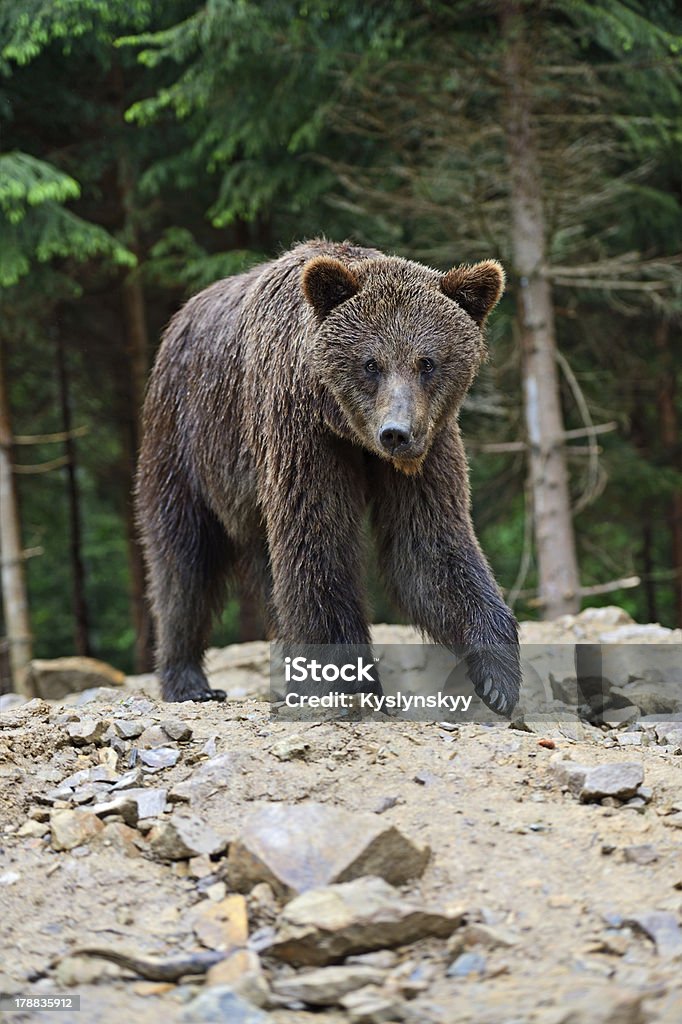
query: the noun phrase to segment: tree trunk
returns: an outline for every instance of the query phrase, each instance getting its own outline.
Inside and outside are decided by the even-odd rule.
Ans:
[[[72,592],[74,623],[74,642],[76,654],[87,656],[91,655],[89,632],[89,617],[85,593],[85,575],[82,554],[82,530],[80,508],[80,497],[77,478],[77,464],[76,447],[73,439],[70,435],[72,424],[69,381],[64,344],[61,328],[57,325],[55,339],[56,360],[62,428],[65,434],[64,448],[67,459],[66,470],[67,493],[70,527],[70,552],[72,579]]]
[[[126,472],[129,482],[128,497],[125,512],[125,518],[131,588],[131,610],[135,632],[134,666],[137,672],[151,671],[153,667],[153,632],[150,611],[146,596],[146,573],[132,507],[132,487],[140,441],[140,417],[145,391],[149,357],[149,343],[144,294],[138,270],[134,269],[127,273],[122,283],[121,292],[129,372],[127,386],[129,413],[125,427],[124,449],[127,461]],[[127,246],[139,257],[140,249],[134,205],[134,180],[127,153],[123,150],[119,157],[118,167],[120,195],[124,218],[124,233]]]
[[[518,6],[510,4],[501,13],[502,30],[506,38],[504,64],[507,87],[505,132],[510,178],[513,271],[518,284],[517,297],[520,328],[525,417],[529,443],[529,474],[533,503],[534,527],[539,580],[539,597],[543,618],[551,618],[580,610],[579,579],[564,444],[564,430],[556,356],[555,320],[550,283],[546,275],[547,258],[542,183],[536,152],[529,75],[533,59],[524,35],[524,19]]]
[[[9,657],[14,690],[29,697],[26,678],[26,670],[32,656],[30,627],[25,579],[23,554],[17,496],[13,471],[11,420],[3,348],[0,344],[0,532],[2,593],[6,633],[9,645]]]
[[[664,318],[659,324],[655,338],[660,360],[660,371],[658,381],[658,403],[661,440],[666,459],[675,470],[682,473],[682,456],[676,400],[676,367],[670,345],[670,321]],[[673,570],[676,574],[673,581],[675,626],[682,627],[682,489],[678,489],[671,499],[668,513],[671,541],[671,561]]]

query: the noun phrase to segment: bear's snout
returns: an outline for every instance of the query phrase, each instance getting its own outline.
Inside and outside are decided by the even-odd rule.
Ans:
[[[382,447],[393,455],[399,454],[405,451],[410,444],[411,438],[411,432],[408,424],[392,421],[388,421],[381,428],[379,434],[379,440]]]

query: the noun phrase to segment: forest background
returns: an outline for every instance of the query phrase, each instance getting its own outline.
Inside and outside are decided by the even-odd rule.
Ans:
[[[321,0],[0,0],[0,524],[5,642],[1,690],[31,655],[94,654],[128,671],[150,668],[152,640],[130,498],[145,382],[163,327],[185,298],[206,284],[271,257],[306,237],[348,238],[439,267],[496,256],[507,269],[508,290],[487,332],[491,354],[460,417],[471,460],[475,523],[485,551],[518,617],[555,616],[587,604],[619,603],[639,620],[682,626],[682,460],[680,375],[682,290],[682,12],[674,0],[545,0],[533,3]],[[235,594],[226,607],[214,641],[223,643],[260,636],[259,611]],[[371,587],[375,621],[397,621],[372,568]]]

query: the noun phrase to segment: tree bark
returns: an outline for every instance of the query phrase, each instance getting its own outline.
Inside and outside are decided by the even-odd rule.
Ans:
[[[32,645],[26,588],[18,502],[13,470],[11,417],[5,368],[4,350],[0,343],[0,531],[2,591],[5,625],[9,647],[9,658],[14,691],[31,697],[27,685],[26,671],[32,656]]]
[[[79,488],[77,478],[77,457],[75,443],[71,435],[72,421],[69,381],[64,343],[61,328],[57,325],[55,339],[56,361],[62,428],[65,434],[64,449],[67,460],[65,469],[66,475],[70,530],[70,554],[72,578],[72,593],[74,624],[74,642],[76,654],[89,657],[92,653],[89,634],[89,618],[85,590],[85,574],[82,553],[82,531]]]
[[[129,414],[124,425],[124,451],[127,463],[125,469],[129,484],[125,514],[126,535],[131,586],[131,611],[135,632],[134,665],[137,672],[152,671],[154,662],[152,621],[146,595],[146,573],[132,506],[132,488],[140,439],[140,417],[145,390],[149,359],[149,342],[144,293],[138,270],[134,269],[126,273],[121,286],[121,296],[125,329],[129,372],[127,384],[129,403]],[[124,233],[128,247],[139,257],[140,247],[134,205],[134,179],[127,153],[122,149],[118,163],[119,188],[124,220]]]
[[[538,566],[540,608],[545,619],[580,610],[579,579],[564,442],[564,427],[556,355],[556,331],[551,286],[546,274],[547,256],[542,182],[537,156],[529,75],[533,59],[524,34],[525,22],[519,6],[510,4],[502,8],[501,23],[506,42],[504,59],[507,88],[505,133],[509,167],[513,271],[518,284],[517,297],[521,339],[521,353],[525,416],[529,445],[529,474],[533,505],[535,542]]]

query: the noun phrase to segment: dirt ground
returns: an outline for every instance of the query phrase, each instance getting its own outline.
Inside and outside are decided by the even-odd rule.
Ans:
[[[33,996],[62,992],[80,994],[81,1012],[60,1011],[62,1023],[210,1020],[192,1007],[210,983],[202,976],[160,984],[103,960],[68,957],[79,946],[106,946],[158,961],[203,948],[197,917],[230,895],[225,851],[239,833],[247,811],[273,801],[301,806],[311,801],[377,817],[432,853],[423,875],[399,887],[404,896],[437,910],[459,909],[462,922],[449,939],[425,938],[366,959],[382,971],[382,992],[397,994],[394,1010],[356,1011],[340,1007],[240,1003],[240,1012],[212,1019],[277,1024],[344,1024],[360,1020],[488,1024],[679,1024],[682,1020],[682,755],[675,743],[662,743],[650,723],[612,729],[577,723],[523,732],[505,722],[488,726],[386,721],[299,723],[276,721],[266,701],[233,695],[225,705],[166,705],[131,687],[102,691],[83,704],[36,700],[0,713],[0,894],[2,946],[0,993]],[[142,765],[140,787],[166,790],[169,798],[153,819],[129,826],[114,812],[68,849],[59,849],[50,820],[61,809],[88,808],[87,779],[75,798],[55,795],[65,778],[97,766],[109,772],[108,786],[130,768],[139,749],[177,751],[177,763]],[[588,765],[640,764],[644,771],[645,799],[585,803],[563,786],[555,764],[561,759]],[[164,859],[152,847],[153,826],[189,811],[223,840],[222,850],[207,857]],[[264,928],[276,927],[282,901],[262,886],[247,897],[249,935],[255,949]],[[267,988],[306,971],[267,954],[260,956]],[[185,723],[192,735],[159,743],[159,722]],[[140,736],[111,742],[113,721],[145,729]],[[50,1019],[46,1012],[6,1012],[8,1022]],[[307,856],[308,836],[300,834],[300,858]],[[636,743],[620,742],[625,731],[640,734]]]

